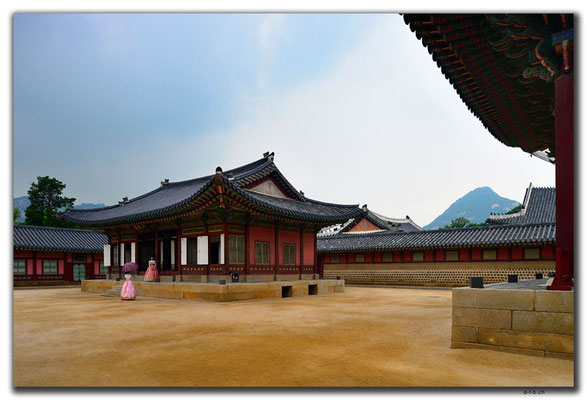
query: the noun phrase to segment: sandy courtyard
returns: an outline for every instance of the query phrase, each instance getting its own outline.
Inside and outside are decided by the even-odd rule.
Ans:
[[[13,382],[16,387],[85,386],[452,386],[507,386],[524,387],[573,386],[573,361],[552,359],[481,350],[450,349],[451,290],[433,290],[347,287],[345,294],[221,303],[145,298],[124,302],[116,298],[81,292],[79,288],[20,290],[13,291]]]

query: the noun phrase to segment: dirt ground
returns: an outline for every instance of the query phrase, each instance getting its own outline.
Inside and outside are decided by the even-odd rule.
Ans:
[[[451,290],[435,290],[347,287],[345,294],[221,303],[144,298],[125,302],[115,298],[80,292],[80,288],[15,290],[13,297],[13,382],[15,387],[116,386],[256,386],[361,386],[409,387],[414,386],[503,386],[524,387],[573,386],[573,362],[483,350],[450,349]]]

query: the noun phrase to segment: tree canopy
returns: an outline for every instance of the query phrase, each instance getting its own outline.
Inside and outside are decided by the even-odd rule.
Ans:
[[[46,176],[42,177],[37,177],[37,183],[32,183],[28,193],[30,204],[25,211],[26,225],[33,225],[55,227],[76,227],[76,225],[64,220],[58,218],[59,212],[73,207],[76,198],[67,198],[62,195],[66,185],[57,179]]]
[[[466,227],[471,224],[469,219],[462,217],[457,218],[452,220],[450,225],[445,225],[444,229],[458,228],[462,228]]]
[[[489,226],[489,224],[485,222],[479,223],[480,224],[471,223],[469,219],[462,217],[460,217],[453,220],[452,220],[450,225],[445,225],[443,229],[464,228],[468,228],[484,226]]]

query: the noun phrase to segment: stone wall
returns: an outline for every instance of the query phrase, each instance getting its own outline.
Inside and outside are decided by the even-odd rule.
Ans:
[[[574,352],[574,292],[519,289],[485,289],[459,288],[453,290],[451,347],[459,348],[488,349],[526,354],[528,355],[554,357],[572,359]]]
[[[193,300],[222,301],[230,301],[317,295],[325,295],[339,293],[343,293],[345,289],[343,280],[307,280],[305,281],[277,281],[257,283],[230,283],[226,284],[173,282],[151,282],[137,281],[133,282],[138,296],[161,298]],[[101,294],[106,294],[116,287],[121,287],[125,281],[103,280],[83,280],[80,291]],[[290,287],[291,292],[284,296],[282,287]]]
[[[349,284],[398,285],[441,286],[450,287],[469,286],[470,278],[479,276],[484,278],[484,284],[507,282],[507,276],[511,274],[518,275],[519,280],[534,279],[537,273],[541,273],[545,276],[550,272],[555,272],[555,261],[508,261],[484,262],[461,262],[383,263],[324,264],[324,279],[334,279],[338,276]]]

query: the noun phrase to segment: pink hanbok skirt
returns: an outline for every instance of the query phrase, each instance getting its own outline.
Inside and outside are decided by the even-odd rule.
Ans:
[[[136,290],[133,284],[132,280],[126,280],[123,286],[121,293],[121,300],[134,300],[136,297]]]
[[[160,278],[159,275],[157,268],[154,266],[149,266],[146,271],[144,278],[144,281],[153,281]]]

